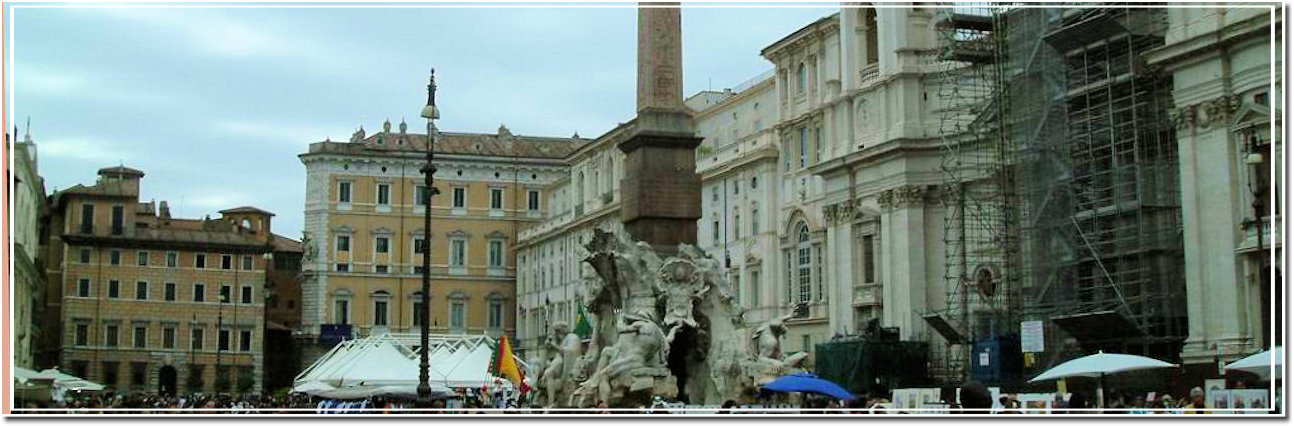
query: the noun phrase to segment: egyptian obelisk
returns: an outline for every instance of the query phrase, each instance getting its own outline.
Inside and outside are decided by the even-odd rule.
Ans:
[[[683,105],[681,59],[681,24],[679,3],[641,3],[638,12],[638,58],[637,115],[630,136],[617,145],[626,154],[625,174],[621,182],[621,218],[626,230],[635,240],[647,242],[660,252],[673,251],[679,243],[696,244],[696,222],[701,216],[701,180],[695,169],[695,150],[703,138],[696,137],[692,112]]]

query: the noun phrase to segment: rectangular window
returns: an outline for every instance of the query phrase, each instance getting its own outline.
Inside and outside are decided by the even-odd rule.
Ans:
[[[814,133],[815,159],[815,163],[822,161],[822,154],[823,150],[822,139],[822,127],[816,127]]]
[[[466,241],[462,240],[453,240],[451,247],[451,257],[450,262],[451,266],[456,266],[460,267],[465,265],[465,251]]]
[[[503,241],[494,240],[489,242],[489,267],[503,267]]]
[[[499,188],[491,188],[490,195],[490,209],[498,210],[503,208],[503,190]]]
[[[802,350],[806,352],[812,351],[812,339],[811,335],[802,335]]]
[[[450,327],[453,329],[461,329],[464,327],[465,313],[465,304],[461,301],[453,301],[451,304],[451,308]]]
[[[715,245],[721,243],[720,238],[720,234],[721,230],[720,225],[718,219],[712,221],[712,239]]]
[[[230,303],[232,295],[232,287],[229,285],[221,285],[220,290],[220,303]]]
[[[741,218],[740,214],[736,214],[734,218],[734,239],[741,239],[741,230],[740,226],[741,222],[740,220]]]
[[[424,185],[416,185],[415,202],[415,206],[425,206],[427,205],[430,194],[428,191],[428,187]]]
[[[385,300],[378,300],[374,302],[374,320],[373,324],[376,326],[384,326],[388,325],[388,302]]]
[[[799,167],[804,169],[807,165],[808,139],[808,132],[807,128],[799,128]]]
[[[93,227],[94,205],[88,203],[82,205],[80,228],[81,233],[85,234],[89,234],[93,233]]]
[[[490,300],[489,305],[488,319],[487,328],[496,329],[502,328],[503,320],[503,311],[502,302],[497,300]]]
[[[423,312],[425,311],[423,303],[421,301],[421,295],[419,294],[414,296],[416,300],[413,302],[412,309],[413,316],[412,325],[419,328],[422,324]]]
[[[230,351],[230,330],[223,329],[218,331],[218,351]]]
[[[91,260],[91,250],[88,248],[81,248],[79,251],[79,260],[81,264],[89,264]]]
[[[110,251],[110,265],[120,265],[121,261],[121,251],[115,249]]]
[[[135,326],[134,329],[133,342],[134,348],[145,348],[147,345],[147,328],[144,326]]]
[[[145,251],[137,251],[137,266],[148,266],[149,260],[149,252]]]
[[[875,283],[875,268],[874,245],[874,236],[870,235],[867,235],[862,238],[863,274],[863,283]]]
[[[76,324],[75,329],[75,344],[79,346],[84,346],[88,345],[88,324]]]
[[[205,285],[202,283],[195,283],[193,287],[193,302],[205,302]]]
[[[240,330],[239,351],[244,352],[250,352],[252,347],[252,330]]]
[[[108,298],[120,298],[120,285],[119,281],[115,280],[110,280],[108,287]]]
[[[253,304],[253,288],[250,286],[242,286],[241,289],[241,303],[246,304]]]
[[[164,283],[164,301],[176,301],[176,283]]]
[[[752,222],[751,229],[751,235],[758,235],[760,232],[759,208],[753,208],[751,214],[751,218]]]
[[[178,263],[178,254],[174,252],[168,252],[166,255],[166,267],[173,268],[177,267]]]
[[[254,265],[252,256],[248,255],[244,255],[242,258],[242,270],[254,270]]]
[[[415,254],[420,254],[425,253],[427,248],[425,243],[425,239],[422,237],[413,237],[414,250],[413,250]]]
[[[336,237],[336,251],[350,251],[350,237],[346,235],[340,235]]]
[[[334,322],[337,324],[349,324],[349,300],[336,300],[334,307]]]
[[[119,326],[115,325],[109,325],[105,327],[105,346],[110,347],[118,347]]]
[[[339,272],[349,272],[349,264],[343,263],[337,263],[335,266],[336,271]]]
[[[375,237],[375,249],[376,253],[380,253],[385,254],[389,252],[389,237]]]
[[[806,303],[811,300],[812,286],[811,249],[807,246],[802,245],[797,251],[798,267],[798,302],[802,303]]]
[[[229,270],[233,268],[232,261],[232,255],[221,255],[221,269],[225,270]]]
[[[78,281],[77,293],[78,297],[90,297],[90,280],[83,278]]]
[[[191,331],[191,348],[194,350],[203,350],[204,346],[205,330],[200,328],[193,328]]]
[[[175,335],[176,329],[172,326],[163,327],[162,342],[163,348],[168,349],[175,349]]]
[[[528,211],[534,212],[540,210],[540,192],[532,190],[528,192]]]
[[[343,182],[339,182],[338,191],[338,203],[351,203],[351,182],[341,181]]]
[[[750,306],[756,308],[760,307],[760,291],[761,287],[760,282],[760,273],[757,269],[751,272],[750,283],[750,290],[749,290],[751,302]]]
[[[389,272],[389,268],[388,265],[374,265],[374,272],[377,273],[381,274],[385,274]]]
[[[136,283],[135,294],[135,300],[148,300],[148,283],[141,281]]]
[[[815,277],[817,300],[822,301],[827,299],[827,295],[825,291],[825,277],[822,256],[822,245],[813,245],[815,272]]]
[[[390,185],[384,183],[377,185],[377,205],[390,205]]]
[[[194,267],[198,269],[202,269],[206,268],[206,254],[195,254],[195,258]]]
[[[124,219],[124,206],[113,206],[111,219],[112,235],[121,235],[124,231],[124,227],[123,223]]]
[[[453,189],[453,208],[465,208],[466,188],[458,187]]]
[[[142,386],[146,384],[147,378],[147,363],[139,362],[131,362],[131,381],[133,386]]]

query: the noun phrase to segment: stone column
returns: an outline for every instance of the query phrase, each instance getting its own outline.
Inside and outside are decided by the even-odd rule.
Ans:
[[[905,340],[912,339],[917,335],[916,329],[920,322],[920,316],[928,310],[926,298],[927,283],[926,276],[926,263],[925,206],[926,192],[921,186],[904,186],[899,188],[883,191],[878,199],[887,219],[882,221],[882,228],[884,245],[882,258],[887,260],[884,284],[883,325],[900,327],[900,337]]]

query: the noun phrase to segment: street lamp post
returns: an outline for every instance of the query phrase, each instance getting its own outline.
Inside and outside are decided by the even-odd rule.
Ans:
[[[1262,274],[1264,256],[1263,201],[1265,186],[1262,181],[1262,171],[1261,167],[1264,161],[1264,157],[1261,147],[1261,139],[1257,132],[1250,129],[1247,150],[1244,160],[1252,175],[1249,186],[1253,196],[1252,206],[1254,215],[1253,222],[1256,234],[1256,245],[1255,249],[1256,257],[1254,277],[1259,289],[1263,289]],[[1267,287],[1265,295],[1270,294],[1271,289]],[[1264,329],[1264,339],[1269,335]]]
[[[434,148],[438,133],[434,121],[440,116],[435,105],[435,85],[434,67],[431,71],[428,87],[428,97],[426,105],[420,115],[427,120],[427,131],[426,162],[422,168],[426,190],[424,209],[424,222],[422,288],[421,295],[423,311],[419,312],[421,328],[420,343],[420,359],[419,382],[417,389],[418,403],[424,408],[430,407],[429,360],[430,286],[430,264],[432,197],[438,193],[433,185],[436,168],[433,163],[434,155]]]

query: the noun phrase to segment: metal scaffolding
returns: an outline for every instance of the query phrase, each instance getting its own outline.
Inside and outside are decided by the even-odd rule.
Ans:
[[[924,315],[928,323],[944,337],[932,359],[932,375],[948,384],[968,378],[971,344],[1017,333],[1021,320],[1044,320],[1046,343],[1040,358],[1025,361],[1026,371],[1048,367],[1076,353],[1101,349],[1173,359],[1186,335],[1182,243],[1175,139],[1168,119],[1170,79],[1145,65],[1140,54],[1164,44],[1165,8],[992,8],[944,8],[938,12],[940,129],[943,181],[946,304]]]
[[[1165,7],[1066,9],[1041,21],[1032,39],[1045,41],[1051,50],[1039,45],[1040,57],[1034,59],[1032,81],[1063,81],[1063,86],[1047,85],[1047,96],[1020,102],[1046,99],[1051,105],[1028,108],[1045,113],[1025,121],[1022,132],[1031,125],[1045,130],[1036,137],[1019,132],[1020,152],[1029,152],[1028,170],[1019,182],[1028,218],[1023,233],[1028,249],[1026,318],[1048,321],[1063,333],[1048,333],[1050,350],[1039,363],[1044,366],[1059,362],[1066,351],[1104,350],[1152,355],[1165,359],[1175,358],[1186,335],[1185,297],[1177,155],[1174,130],[1169,121],[1171,79],[1146,66],[1140,55],[1165,43],[1166,11]]]
[[[975,341],[989,339],[1009,330],[1019,309],[1017,222],[1014,176],[1015,154],[1004,119],[1010,116],[1010,105],[1006,98],[1004,51],[1008,33],[1002,8],[941,8],[936,15],[940,65],[938,97],[943,180],[941,199],[944,207],[945,299],[943,306],[925,315],[925,319],[944,337],[941,355],[933,357],[932,374],[944,382],[955,383],[965,379],[970,344]]]

